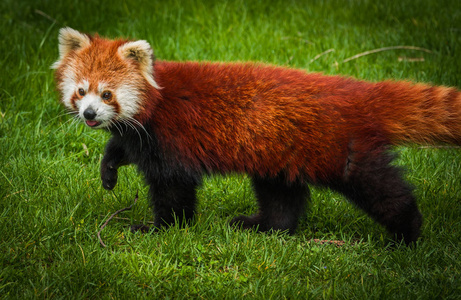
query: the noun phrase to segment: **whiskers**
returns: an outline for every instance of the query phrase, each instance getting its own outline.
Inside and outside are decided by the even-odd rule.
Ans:
[[[144,145],[149,145],[153,139],[151,135],[141,122],[132,117],[126,117],[119,119],[112,119],[108,121],[103,122],[103,126],[116,132],[122,137],[126,135],[131,135],[139,139],[140,150],[142,151]],[[77,112],[73,111],[66,111],[55,117],[58,118],[67,115],[73,116],[61,124],[60,128],[71,127],[80,128],[78,127],[82,125],[82,121]]]
[[[119,124],[118,125],[116,121],[111,120],[108,126],[109,128],[113,126],[114,127],[116,128],[120,135],[121,136],[123,136],[123,129]]]
[[[110,127],[115,127],[116,129],[120,134],[122,136],[130,129],[132,129],[136,133],[139,138],[140,146],[140,150],[142,149],[143,145],[143,140],[147,140],[148,146],[151,140],[152,142],[152,138],[151,136],[144,126],[137,120],[131,117],[128,118],[121,119],[115,120],[111,120],[109,126]]]
[[[60,129],[69,124],[71,125],[68,127],[78,127],[76,126],[80,125],[81,121],[77,113],[73,111],[66,111],[58,115],[54,118],[52,119],[55,119],[68,115],[72,116],[72,118],[68,118],[65,122],[63,122],[59,128]]]

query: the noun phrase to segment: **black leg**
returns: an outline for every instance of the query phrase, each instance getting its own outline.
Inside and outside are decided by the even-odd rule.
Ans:
[[[125,155],[124,150],[120,147],[117,146],[113,139],[107,144],[104,156],[101,162],[100,171],[102,183],[103,187],[108,190],[112,190],[115,186],[117,182],[118,174],[118,170],[117,170],[120,166],[128,164],[125,159]]]
[[[293,234],[298,224],[298,220],[305,211],[306,203],[309,196],[309,190],[306,183],[299,182],[287,183],[284,178],[281,176],[276,178],[269,178],[253,177],[252,181],[255,193],[259,206],[259,212],[251,216],[240,216],[233,219],[230,223],[246,228],[258,228],[259,231],[278,230],[287,230]]]
[[[377,222],[382,225],[398,240],[403,240],[407,245],[416,241],[419,236],[422,222],[422,217],[417,207],[416,201],[412,194],[412,189],[403,179],[402,170],[395,166],[391,165],[394,156],[384,151],[373,153],[368,153],[364,158],[359,158],[359,155],[351,155],[345,171],[344,180],[341,184],[335,186],[335,189],[347,196],[354,204],[366,212]]]
[[[196,204],[196,189],[198,185],[198,182],[191,180],[187,181],[183,180],[167,180],[169,181],[151,183],[150,187],[151,203],[153,207],[154,215],[154,224],[155,230],[173,225],[176,221],[181,225],[190,221],[194,216]],[[138,231],[146,232],[150,230],[148,226],[140,224],[132,226],[132,231]]]

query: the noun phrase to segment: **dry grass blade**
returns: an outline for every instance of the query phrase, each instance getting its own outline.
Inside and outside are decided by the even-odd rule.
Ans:
[[[428,53],[432,53],[432,51],[431,50],[419,47],[411,46],[392,46],[390,47],[385,47],[372,50],[363,52],[355,55],[346,59],[341,62],[343,63],[348,62],[355,59],[368,55],[380,52],[394,50],[411,50],[422,51]]]
[[[329,49],[317,55],[312,59],[311,59],[309,63],[311,63],[315,61],[321,57],[327,54],[335,51],[335,49],[331,48],[333,49]]]
[[[102,230],[106,227],[110,220],[114,218],[116,215],[124,211],[130,210],[136,203],[138,199],[138,190],[137,192],[134,201],[130,206],[124,208],[117,211],[111,215],[101,227],[97,234],[98,239],[100,243],[103,247],[107,247],[105,243],[103,242],[101,238],[101,234]]]

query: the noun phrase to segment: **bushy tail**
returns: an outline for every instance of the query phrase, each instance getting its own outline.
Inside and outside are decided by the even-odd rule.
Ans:
[[[388,140],[394,144],[410,143],[429,144],[442,143],[461,144],[461,92],[455,88],[440,86],[432,86],[424,84],[415,84],[408,82],[393,82],[388,81],[375,84],[373,90],[373,95],[370,101],[373,104],[369,107],[374,110],[371,115],[375,115],[385,130]]]

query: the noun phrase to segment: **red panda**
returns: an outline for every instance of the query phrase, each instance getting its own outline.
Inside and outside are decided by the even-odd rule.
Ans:
[[[391,146],[408,143],[448,143],[461,144],[461,92],[454,88],[390,81],[373,83],[337,76],[327,76],[294,69],[255,63],[215,63],[155,61],[152,49],[147,41],[110,40],[81,33],[69,28],[61,28],[59,35],[59,59],[53,66],[63,105],[90,127],[109,131],[112,136],[106,147],[100,170],[103,187],[109,190],[116,186],[118,167],[135,163],[147,182],[155,216],[154,225],[156,229],[193,218],[196,202],[196,191],[204,174],[243,172],[250,176],[260,210],[253,216],[237,216],[231,223],[246,228],[256,228],[260,231],[286,230],[293,234],[304,211],[309,194],[308,184],[328,187],[339,192],[389,231],[394,238],[409,244],[415,242],[420,234],[422,219],[410,186],[403,179],[401,168],[391,164],[394,157],[389,151]],[[132,228],[147,231],[148,227],[140,225]]]

